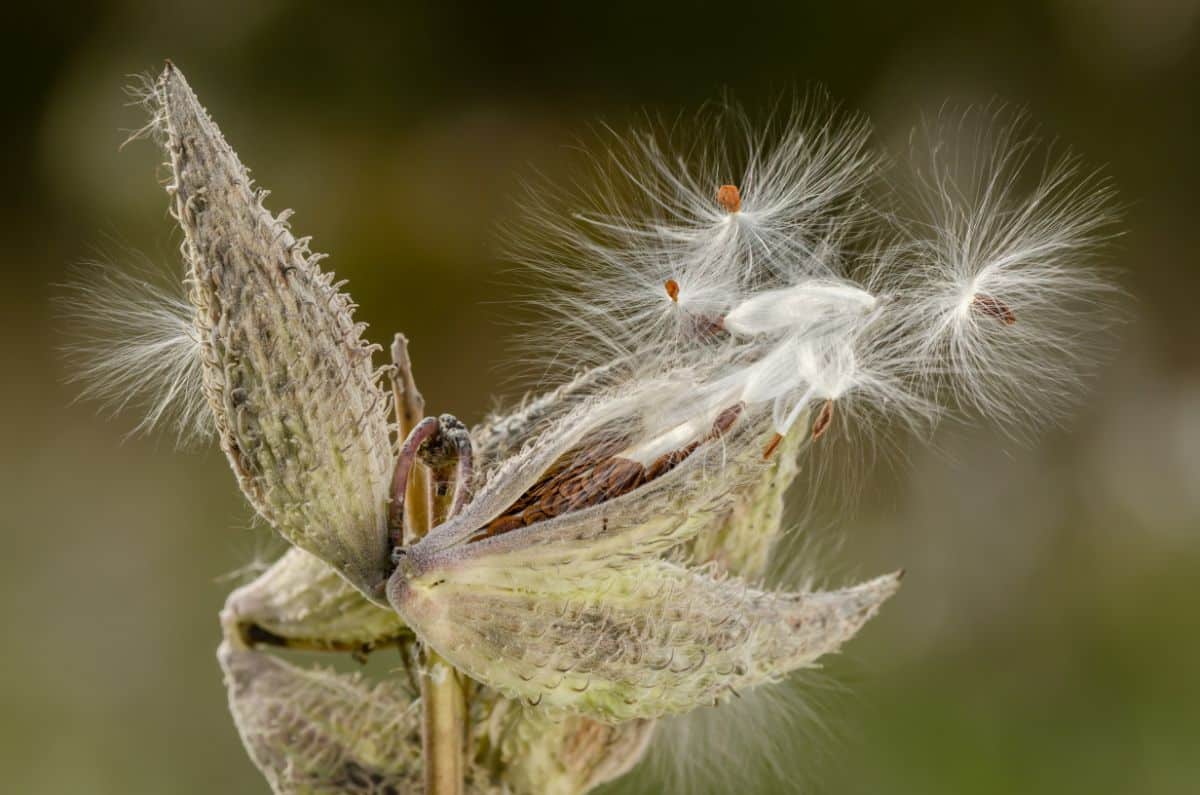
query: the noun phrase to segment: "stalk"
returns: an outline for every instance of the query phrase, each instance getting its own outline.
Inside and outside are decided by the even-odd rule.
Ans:
[[[424,787],[425,795],[462,795],[464,791],[465,745],[467,722],[466,693],[460,674],[430,648],[420,646],[417,651],[419,666],[418,679],[422,709],[421,727]],[[405,543],[412,544],[448,518],[456,507],[457,468],[454,463],[440,462],[432,470],[418,457],[407,483],[404,523]],[[405,439],[424,414],[424,401],[415,384],[407,349],[407,339],[402,335],[396,335],[391,351],[394,365],[392,383],[399,437]]]

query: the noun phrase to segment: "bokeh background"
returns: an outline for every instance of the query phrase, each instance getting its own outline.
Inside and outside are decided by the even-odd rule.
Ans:
[[[6,12],[0,235],[4,437],[0,450],[0,622],[0,789],[14,793],[263,793],[228,718],[213,652],[219,637],[216,616],[235,570],[271,549],[266,529],[255,528],[216,450],[177,452],[169,434],[124,439],[137,417],[106,418],[63,383],[70,371],[58,352],[70,329],[51,304],[72,262],[137,253],[173,268],[178,250],[152,145],[117,146],[143,119],[122,93],[128,76],[175,59],[260,181],[348,280],[377,341],[405,330],[430,407],[477,421],[496,397],[514,396],[507,302],[537,290],[505,277],[494,228],[511,218],[519,180],[539,170],[553,180],[593,122],[621,123],[642,111],[687,112],[726,91],[752,108],[814,83],[873,118],[882,145],[901,144],[912,127],[947,103],[1011,102],[1111,176],[1125,204],[1124,236],[1107,251],[1129,295],[1128,320],[1085,405],[1066,426],[1022,447],[984,430],[962,429],[869,474],[855,512],[838,511],[809,527],[830,568],[850,575],[907,567],[905,589],[828,673],[848,694],[817,710],[825,730],[799,730],[779,792],[884,793],[1192,793],[1200,790],[1200,326],[1196,317],[1200,236],[1200,3],[1196,0],[1048,0],[1044,2],[712,3],[394,4],[128,1],[21,5]]]

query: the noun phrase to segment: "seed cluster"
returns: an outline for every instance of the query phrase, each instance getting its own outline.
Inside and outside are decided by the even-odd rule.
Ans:
[[[623,440],[607,440],[572,451],[547,470],[546,476],[526,492],[506,511],[487,525],[484,532],[473,540],[497,535],[550,518],[596,505],[625,494],[670,472],[702,446],[726,433],[741,414],[743,407],[739,404],[724,410],[714,422],[709,434],[680,448],[661,455],[647,466],[613,453],[626,447]]]

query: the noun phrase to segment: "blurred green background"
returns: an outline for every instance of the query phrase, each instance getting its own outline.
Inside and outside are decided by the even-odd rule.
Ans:
[[[1196,0],[1056,0],[1044,2],[770,3],[434,4],[170,2],[127,2],[27,4],[7,12],[1,231],[5,441],[0,451],[4,551],[0,558],[0,769],[5,793],[257,793],[266,790],[237,743],[213,655],[228,574],[271,547],[266,530],[252,525],[219,452],[176,452],[167,434],[122,441],[137,417],[107,418],[74,399],[59,349],[68,331],[50,303],[73,261],[135,250],[174,268],[178,250],[152,145],[118,146],[143,117],[125,104],[125,77],[175,59],[279,208],[296,207],[295,225],[349,282],[376,341],[405,330],[429,406],[473,421],[515,388],[506,301],[519,296],[497,252],[495,226],[511,219],[518,180],[539,170],[553,179],[590,123],[623,121],[642,111],[686,112],[726,90],[751,108],[814,82],[872,118],[886,146],[947,103],[1008,101],[1111,175],[1126,206],[1123,237],[1108,252],[1132,300],[1115,355],[1077,416],[1030,448],[966,428],[870,473],[854,514],[831,514],[811,529],[831,570],[864,575],[906,566],[906,587],[830,672],[852,694],[816,711],[833,732],[803,730],[788,755],[796,772],[775,790],[844,793],[1200,793],[1200,355],[1196,308],[1200,235],[1200,3]]]

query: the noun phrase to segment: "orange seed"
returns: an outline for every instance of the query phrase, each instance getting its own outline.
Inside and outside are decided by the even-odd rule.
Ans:
[[[739,211],[741,207],[741,198],[739,189],[734,185],[731,184],[721,185],[716,194],[716,200],[720,206],[730,213],[735,213]]]

